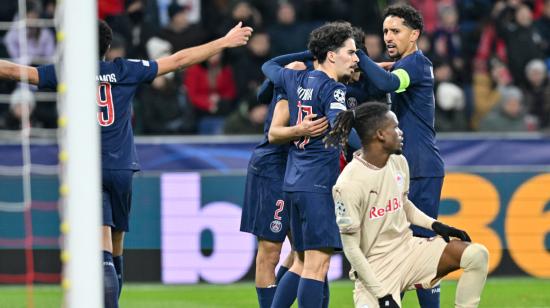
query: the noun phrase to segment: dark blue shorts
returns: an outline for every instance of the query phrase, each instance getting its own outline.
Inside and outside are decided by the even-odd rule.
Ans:
[[[240,231],[255,234],[258,238],[276,242],[284,242],[286,236],[289,230],[289,223],[290,223],[288,206],[283,197],[282,188],[282,179],[276,179],[260,176],[249,172],[247,175],[244,200],[243,204]]]
[[[414,203],[416,207],[429,216],[437,220],[438,215],[441,193],[444,177],[425,177],[423,178],[414,178],[410,180],[410,186],[408,198]],[[411,226],[414,236],[423,237],[431,237],[435,236],[435,232],[416,226]]]
[[[129,218],[131,206],[132,192],[132,181],[134,170],[120,170],[102,169],[102,187],[103,209],[103,226],[111,226],[113,230],[129,232]]]
[[[308,192],[287,192],[285,197],[290,204],[291,229],[293,248],[297,251],[314,250],[328,248],[332,248],[336,250],[342,250],[342,245],[338,227],[336,223],[335,208],[332,194],[327,194]]]

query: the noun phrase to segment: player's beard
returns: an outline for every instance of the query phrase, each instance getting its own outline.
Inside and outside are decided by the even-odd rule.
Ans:
[[[396,149],[393,154],[398,155],[402,155],[403,154],[403,150],[401,149]]]

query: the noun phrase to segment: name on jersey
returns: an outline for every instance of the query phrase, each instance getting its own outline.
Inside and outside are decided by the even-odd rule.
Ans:
[[[96,75],[96,81],[105,82],[117,82],[116,75],[113,73],[110,74]]]
[[[312,100],[313,93],[313,89],[311,88],[307,88],[305,89],[300,86],[299,86],[297,90],[298,97],[302,100]]]
[[[369,219],[376,219],[380,218],[384,216],[388,213],[392,213],[397,211],[402,208],[401,201],[397,198],[392,198],[394,199],[390,199],[385,207],[378,207],[374,206],[370,209],[369,214]]]

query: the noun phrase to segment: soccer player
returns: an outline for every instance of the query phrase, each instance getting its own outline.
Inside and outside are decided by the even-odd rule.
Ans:
[[[432,218],[437,218],[444,175],[444,165],[436,145],[434,122],[435,105],[433,89],[434,81],[432,64],[417,47],[417,41],[423,29],[423,22],[421,14],[410,6],[406,5],[389,6],[385,11],[383,26],[384,39],[389,56],[396,61],[390,73],[381,68],[363,53],[359,50],[360,66],[366,76],[376,87],[385,92],[390,92],[391,106],[399,121],[400,127],[406,135],[415,137],[407,139],[404,143],[404,153],[410,164],[411,172],[411,188],[408,196],[412,202],[418,205],[419,209]],[[438,308],[440,295],[439,286],[435,286],[432,290],[418,289],[417,293],[421,307],[426,308]],[[435,234],[431,231],[413,225],[413,232],[415,236],[430,237]]]
[[[123,261],[122,257],[124,233],[129,231],[129,217],[131,205],[132,183],[133,173],[140,168],[135,148],[131,123],[132,100],[139,84],[152,81],[156,77],[203,61],[224,49],[245,45],[253,30],[239,23],[223,37],[203,45],[181,50],[169,56],[154,60],[129,60],[118,58],[111,62],[99,61],[99,73],[96,77],[98,84],[97,100],[99,111],[97,116],[101,131],[102,179],[103,207],[102,247],[103,253],[105,307],[118,307],[118,299],[122,285],[122,275]],[[22,66],[6,61],[0,61],[0,78],[21,81],[22,71],[26,71],[29,83],[37,85],[41,88],[56,89],[58,83],[54,65],[47,65],[36,67]],[[102,60],[112,41],[112,31],[105,22],[99,20],[99,55]]]
[[[400,307],[400,293],[410,288],[431,288],[444,276],[460,268],[464,270],[456,290],[455,307],[478,307],[488,270],[488,250],[483,246],[472,242],[466,232],[446,225],[424,214],[408,198],[410,177],[407,161],[402,155],[403,135],[396,116],[385,103],[366,103],[353,110],[340,113],[332,130],[327,138],[327,146],[343,144],[352,127],[356,129],[362,142],[362,150],[356,152],[353,159],[342,172],[333,188],[333,194],[336,207],[336,219],[340,231],[345,254],[352,266],[351,276],[355,280],[354,301],[356,307]],[[436,232],[439,236],[429,238],[415,237],[409,227],[411,223]]]
[[[272,82],[266,80],[259,89],[258,96],[258,102],[270,104],[264,127],[264,138],[256,147],[252,154],[248,167],[240,231],[254,234],[258,240],[258,249],[256,260],[255,282],[259,304],[261,308],[267,308],[271,307],[277,284],[280,279],[292,264],[293,256],[291,252],[275,276],[275,268],[279,261],[282,246],[290,227],[290,220],[288,212],[288,205],[283,197],[282,186],[288,153],[289,143],[279,144],[269,143],[268,134],[275,106],[280,100],[282,104],[288,104],[284,94],[279,89],[275,89]],[[299,125],[292,128],[297,136],[319,136],[327,130],[328,123],[325,117],[313,121],[311,115]],[[293,138],[293,133],[289,133],[289,139]]]
[[[288,160],[285,173],[283,189],[290,203],[291,230],[293,247],[298,253],[298,257],[280,282],[273,303],[273,307],[289,307],[295,298],[280,296],[288,292],[280,292],[298,285],[297,293],[299,307],[320,307],[328,302],[328,287],[325,282],[332,251],[342,249],[334,216],[334,204],[330,193],[339,172],[339,149],[325,147],[322,141],[324,134],[317,137],[307,136],[294,141],[289,150]],[[287,95],[289,112],[283,120],[278,118],[282,116],[276,110],[269,133],[270,142],[277,142],[281,137],[284,142],[286,137],[279,135],[281,129],[289,128],[284,126],[299,124],[309,115],[328,118],[330,124],[342,110],[346,110],[345,101],[346,88],[340,81],[349,79],[357,65],[356,47],[352,35],[352,27],[347,23],[330,23],[316,29],[311,33],[308,48],[318,62],[318,69],[300,71],[282,68],[281,57],[275,58],[265,63],[262,68],[265,75],[277,86],[282,88]]]

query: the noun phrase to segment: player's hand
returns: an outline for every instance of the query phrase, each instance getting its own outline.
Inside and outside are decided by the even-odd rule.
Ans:
[[[450,242],[450,237],[455,237],[461,239],[462,241],[471,242],[471,239],[468,234],[464,231],[444,224],[438,221],[436,221],[432,224],[432,228],[435,233],[443,237],[443,238],[446,242]]]
[[[384,70],[388,70],[388,71],[393,67],[394,63],[395,62],[377,62],[376,64],[380,67],[384,69]]]
[[[383,297],[378,299],[379,305],[382,308],[399,308],[399,306],[395,301],[391,295],[392,294],[388,294]]]
[[[302,121],[299,125],[299,131],[301,136],[314,137],[320,136],[326,132],[328,128],[328,120],[324,117],[314,120],[314,118],[318,115],[314,114],[309,114],[304,117]]]
[[[226,47],[231,48],[246,45],[249,39],[252,34],[253,29],[250,27],[242,27],[242,22],[239,22],[236,26],[231,29],[224,37],[226,41]]]

